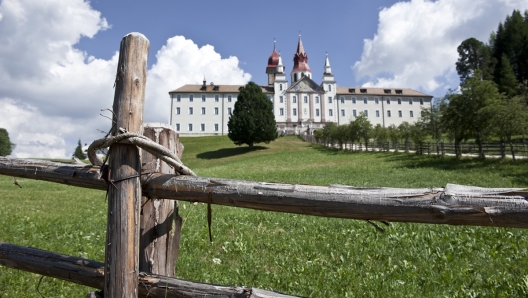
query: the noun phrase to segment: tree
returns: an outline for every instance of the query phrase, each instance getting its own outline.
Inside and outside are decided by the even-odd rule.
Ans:
[[[356,117],[356,119],[350,123],[350,130],[356,134],[356,137],[350,139],[352,139],[363,140],[365,142],[366,150],[368,150],[368,144],[370,137],[371,139],[372,131],[372,125],[366,116],[363,112],[360,112],[358,117]]]
[[[86,156],[83,151],[82,148],[81,140],[79,138],[78,144],[75,150],[74,155],[76,157],[82,160],[86,159]]]
[[[493,113],[492,124],[499,132],[500,139],[506,139],[510,147],[513,160],[515,160],[515,156],[512,139],[512,135],[521,134],[528,123],[527,117],[528,115],[528,108],[522,96],[518,96],[511,98],[509,98],[502,96],[494,99],[494,103],[487,108]]]
[[[249,82],[240,90],[233,112],[228,121],[228,137],[237,145],[247,144],[251,149],[255,143],[268,143],[276,139],[278,135],[274,116],[272,103],[262,91],[261,87],[253,82]]]
[[[396,153],[398,149],[397,144],[399,140],[400,136],[400,134],[398,128],[393,124],[388,127],[388,134],[393,147],[396,151]]]
[[[503,54],[500,65],[499,74],[500,74],[498,86],[501,93],[505,93],[507,96],[512,97],[518,94],[517,81],[512,67],[509,60],[505,54]]]
[[[482,42],[474,38],[468,38],[459,45],[457,49],[459,56],[458,62],[456,64],[456,68],[460,78],[461,84],[463,84],[466,79],[473,76],[474,72],[479,69],[484,79],[492,79],[493,64],[491,57],[490,47]]]
[[[411,134],[410,124],[408,122],[404,121],[398,127],[399,134],[400,136],[404,141],[405,152],[408,152],[409,141]]]
[[[9,135],[6,129],[2,128],[0,128],[0,156],[6,156],[11,154],[15,147],[15,144],[10,141]]]
[[[425,132],[429,134],[435,141],[435,145],[437,152],[437,156],[439,153],[439,149],[438,145],[441,135],[442,131],[442,127],[440,124],[442,106],[447,104],[445,98],[440,99],[435,99],[429,109],[422,108],[421,112],[421,116],[419,120]]]
[[[385,145],[389,138],[389,136],[388,129],[384,127],[379,124],[377,124],[373,129],[373,136],[376,141],[376,145],[378,148],[384,148]]]

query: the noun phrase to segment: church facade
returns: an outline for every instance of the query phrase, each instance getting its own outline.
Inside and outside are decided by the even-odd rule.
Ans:
[[[268,85],[261,85],[263,93],[272,101],[277,128],[280,134],[310,134],[314,131],[323,128],[328,121],[340,124],[347,124],[363,112],[374,126],[379,124],[385,127],[393,124],[397,126],[405,121],[411,123],[415,122],[419,119],[422,108],[430,108],[432,96],[407,88],[391,88],[349,87],[337,86],[330,64],[328,56],[326,56],[323,75],[321,83],[317,83],[313,80],[311,70],[308,64],[308,56],[299,37],[297,50],[294,56],[294,65],[290,73],[290,81],[287,80],[281,57],[274,48],[267,64]],[[207,84],[204,78],[203,84],[189,84],[169,92],[171,103],[170,125],[181,135],[227,135],[228,131],[227,124],[242,85],[223,85]]]

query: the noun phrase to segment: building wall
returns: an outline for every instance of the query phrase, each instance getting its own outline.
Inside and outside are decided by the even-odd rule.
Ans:
[[[320,128],[324,118],[325,122],[333,122],[341,125],[346,124],[356,119],[360,112],[366,112],[367,117],[374,127],[378,124],[387,127],[391,125],[399,125],[405,121],[411,123],[415,122],[420,118],[422,108],[430,109],[432,97],[428,96],[370,95],[363,94],[343,95],[328,90],[328,86],[324,86],[325,90],[324,96],[314,93],[285,93],[285,85],[282,92],[277,88],[276,94],[266,94],[273,102],[275,118],[280,130],[286,130],[286,122],[290,122],[297,127],[297,132],[309,125],[314,129]],[[171,121],[170,125],[181,135],[227,135],[228,131],[227,124],[237,98],[237,93],[201,93],[171,93],[172,109]],[[188,125],[192,124],[192,132]],[[205,102],[201,97],[205,95]],[[193,100],[189,100],[192,94]]]

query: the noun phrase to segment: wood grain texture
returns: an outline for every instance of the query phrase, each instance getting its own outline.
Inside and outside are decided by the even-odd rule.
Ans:
[[[380,188],[360,188],[340,185],[318,186],[272,183],[173,175],[156,173],[142,177],[142,193],[150,197],[161,197],[165,199],[209,203],[208,194],[212,192],[212,203],[222,205],[260,210],[352,219],[439,224],[528,228],[528,189],[518,188],[493,189],[449,184],[444,188],[422,189]],[[0,174],[50,181],[98,189],[105,189],[106,185],[97,179],[98,167],[91,168],[65,164],[33,161],[0,157]],[[71,173],[82,170],[82,173],[73,178]]]
[[[137,279],[139,271],[138,261],[139,247],[139,213],[141,197],[141,188],[139,176],[141,172],[141,166],[139,152],[136,146],[124,144],[115,144],[110,147],[109,156],[110,179],[116,181],[108,189],[108,215],[107,234],[105,252],[105,285],[104,289],[105,297],[137,297],[138,288]],[[117,134],[119,128],[123,128],[130,132],[139,132],[143,123],[144,98],[145,94],[149,41],[140,33],[131,33],[122,38],[116,78],[114,102],[113,106],[115,126],[113,130],[113,135]]]
[[[102,289],[104,285],[104,263],[55,253],[34,248],[31,248],[0,242],[0,264],[7,267],[26,271],[48,276],[91,287],[98,289]],[[137,277],[139,297],[168,297],[172,298],[191,297],[235,297],[240,298],[280,298],[295,297],[273,292],[251,288],[214,285],[188,281],[142,272]]]
[[[171,277],[175,277],[175,264],[177,260],[182,222],[182,218],[178,215],[177,201],[171,200],[164,200],[163,198],[152,196],[142,196],[140,220],[140,238],[139,271],[146,272]],[[179,135],[168,126],[154,125],[145,125],[143,133],[144,136],[165,147],[181,158],[183,147],[179,141]],[[175,170],[167,164],[146,151],[141,149],[142,165],[142,173],[154,172],[158,172],[166,174],[175,174]]]

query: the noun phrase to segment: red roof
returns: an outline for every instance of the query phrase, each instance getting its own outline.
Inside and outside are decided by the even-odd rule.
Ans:
[[[292,70],[292,72],[299,71],[306,71],[311,72],[311,71],[308,65],[308,57],[304,49],[301,38],[299,36],[298,48],[297,46],[297,51],[294,56],[294,66]]]

